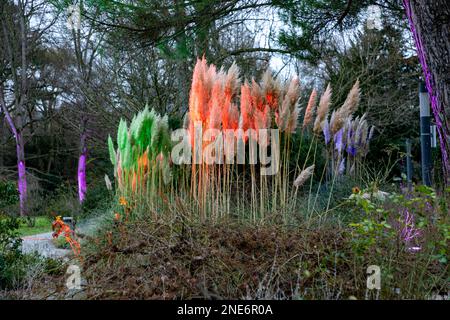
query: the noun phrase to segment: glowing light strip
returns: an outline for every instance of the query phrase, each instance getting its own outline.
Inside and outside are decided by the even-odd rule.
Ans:
[[[85,200],[87,187],[86,186],[86,153],[85,155],[84,153],[80,155],[78,165],[78,175],[79,195],[79,199],[80,203],[84,201]]]

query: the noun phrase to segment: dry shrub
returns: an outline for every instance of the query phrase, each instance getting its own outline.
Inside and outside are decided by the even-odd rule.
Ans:
[[[350,239],[343,228],[325,227],[315,230],[299,227],[290,229],[284,226],[270,224],[260,225],[222,221],[218,224],[191,222],[181,218],[171,221],[146,219],[123,224],[116,222],[96,237],[90,240],[90,244],[84,248],[85,262],[82,268],[82,276],[88,281],[84,294],[87,299],[296,299],[346,299],[352,296],[361,299],[372,297],[366,288],[366,266],[379,263],[383,271],[383,287],[378,298],[395,299],[417,297],[414,293],[429,294],[430,290],[415,290],[409,286],[442,276],[442,267],[431,265],[421,273],[412,272],[422,258],[406,252],[397,252],[397,256],[393,257],[396,248],[388,247],[361,255],[353,253]],[[66,293],[63,277],[49,282],[59,284],[52,287],[52,291],[59,291],[59,297],[63,298]],[[401,288],[402,295],[395,294],[394,288]]]

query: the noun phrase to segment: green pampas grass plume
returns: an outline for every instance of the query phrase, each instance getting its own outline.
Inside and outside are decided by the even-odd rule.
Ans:
[[[131,143],[127,143],[124,149],[121,153],[121,157],[123,168],[129,168],[133,163],[133,151],[131,145]]]
[[[153,125],[151,144],[150,148],[154,156],[156,156],[161,152],[167,155],[170,150],[171,144],[170,136],[169,132],[168,119],[167,115],[162,118],[158,116],[154,126]]]
[[[110,158],[111,163],[114,165],[116,164],[116,152],[114,146],[114,144],[110,135],[108,135],[108,146]]]
[[[163,160],[162,167],[162,175],[164,184],[168,184],[170,181],[172,177],[172,176],[168,160],[166,158]]]
[[[121,119],[119,123],[118,131],[117,136],[117,141],[119,150],[123,151],[125,149],[128,144],[128,131],[127,124],[125,120]]]
[[[151,144],[152,136],[152,131],[154,126],[157,119],[156,114],[153,109],[150,112],[147,106],[143,111],[139,113],[136,119],[135,130],[133,133],[134,139],[139,147],[141,151],[146,149]]]
[[[130,124],[129,131],[128,130],[130,138],[131,136],[131,140],[135,145],[136,141],[138,128],[139,124],[141,121],[141,113],[136,114],[138,115],[134,115]]]

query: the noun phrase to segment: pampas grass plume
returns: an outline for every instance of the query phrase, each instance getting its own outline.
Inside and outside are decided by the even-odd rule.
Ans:
[[[303,128],[304,128],[310,124],[312,122],[313,118],[314,108],[316,103],[317,93],[317,92],[314,88],[310,96],[305,113],[303,124]]]
[[[296,187],[297,188],[303,185],[312,175],[314,171],[315,166],[314,164],[310,166],[303,170],[295,180],[293,184],[295,188]]]
[[[324,121],[328,114],[330,103],[331,105],[331,100],[332,90],[330,85],[329,83],[325,91],[322,95],[320,99],[319,104],[317,111],[317,115],[314,124],[314,129],[313,129],[316,134],[320,134],[321,130],[321,125],[323,121]]]

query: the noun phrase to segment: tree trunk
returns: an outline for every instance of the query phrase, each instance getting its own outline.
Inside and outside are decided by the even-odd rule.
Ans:
[[[18,130],[15,123],[8,110],[5,102],[3,98],[3,86],[0,85],[0,109],[2,109],[11,131],[13,133],[16,143],[17,164],[18,174],[18,185],[20,208],[20,216],[26,216],[28,212],[27,203],[27,184],[26,173],[25,156],[24,147],[25,143],[23,137],[22,132]],[[21,121],[21,117],[17,116],[19,124]]]
[[[78,182],[79,198],[79,202],[82,203],[85,199],[87,190],[86,175],[87,150],[86,140],[87,136],[86,131],[86,121],[84,118],[82,121],[82,132],[80,138],[80,154],[78,162],[78,169],[77,174]]]
[[[5,152],[7,139],[6,135],[4,122],[5,122],[3,117],[1,117],[0,120],[0,167],[1,169],[4,165],[4,155],[6,154]],[[0,106],[0,110],[2,109]]]
[[[18,174],[18,189],[19,193],[20,211],[20,216],[26,216],[28,212],[27,203],[27,188],[26,169],[25,160],[24,143],[23,136],[21,132],[17,132],[16,143],[17,160]]]
[[[404,0],[404,4],[416,45],[418,57],[422,66],[425,81],[429,95],[434,117],[437,127],[442,155],[444,173],[447,184],[449,184],[450,172],[449,156],[450,152],[449,120],[446,114],[450,114],[450,66],[450,2],[447,0]]]

